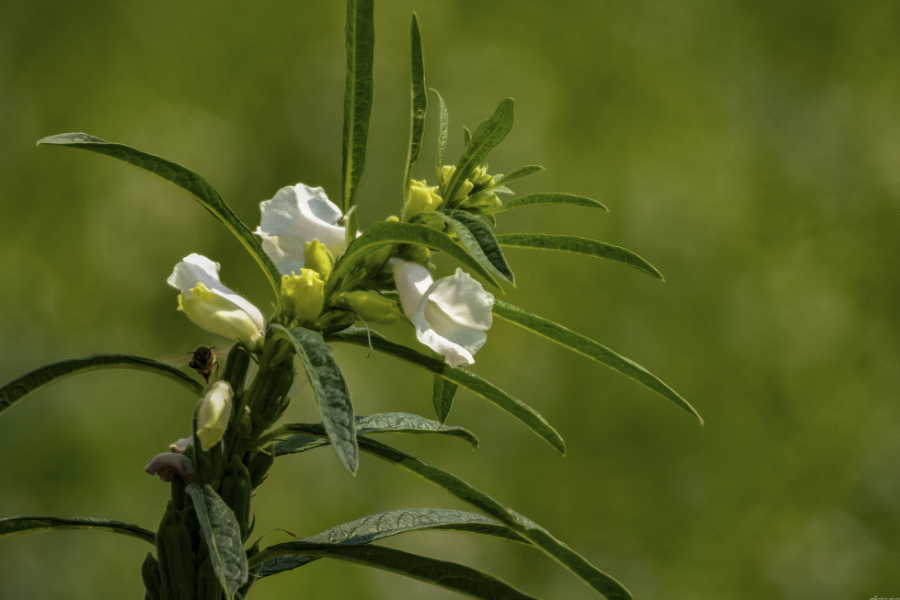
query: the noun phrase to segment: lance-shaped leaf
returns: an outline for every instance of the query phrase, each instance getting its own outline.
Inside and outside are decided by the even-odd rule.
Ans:
[[[362,328],[349,328],[340,333],[329,336],[329,340],[342,341],[368,347],[371,340],[371,347],[377,351],[391,355],[431,371],[489,401],[519,420],[560,452],[565,454],[565,442],[552,426],[536,411],[516,398],[471,372],[461,368],[452,368],[443,361],[435,359],[402,345],[391,342],[375,332],[371,332],[371,338]]]
[[[490,119],[482,122],[472,135],[460,160],[453,175],[444,190],[444,196],[447,201],[451,200],[469,175],[487,156],[492,149],[504,139],[511,129],[514,121],[514,101],[510,98],[506,98],[500,104]]]
[[[494,214],[504,212],[526,206],[545,204],[564,204],[594,208],[598,208],[608,212],[607,207],[600,202],[584,197],[570,194],[560,193],[538,193],[515,198],[501,205],[489,206],[478,210],[476,214]]]
[[[433,376],[433,384],[432,397],[434,409],[440,423],[444,423],[449,415],[455,394],[459,386],[437,374]]]
[[[0,519],[0,536],[55,530],[74,529],[106,531],[130,536],[147,542],[155,546],[156,542],[156,537],[154,533],[138,526],[118,521],[99,518],[83,517],[27,516],[12,517]]]
[[[465,249],[490,271],[506,281],[514,285],[514,276],[492,230],[481,220],[462,210],[446,209],[436,212],[440,217],[453,228]]]
[[[494,286],[499,288],[499,284],[487,269],[474,257],[447,235],[423,225],[386,221],[373,224],[360,237],[356,238],[336,265],[326,284],[325,294],[328,298],[340,279],[351,271],[352,267],[366,255],[385,245],[399,243],[408,243],[422,245],[444,252],[467,266],[490,282]]]
[[[438,98],[440,109],[440,119],[438,141],[436,156],[436,176],[439,182],[443,165],[443,156],[449,136],[449,117],[447,107],[441,95],[435,90],[431,89]]]
[[[367,142],[374,90],[373,75],[374,51],[374,11],[373,0],[347,0],[347,9],[345,31],[346,63],[347,68],[344,105],[344,115],[342,145],[342,193],[343,211],[345,215],[356,203],[356,198],[365,163]]]
[[[361,451],[384,460],[421,477],[495,519],[563,565],[590,586],[611,600],[631,600],[631,594],[617,581],[591,564],[579,554],[558,540],[543,528],[457,477],[414,457],[389,446],[371,439],[360,437],[359,446]],[[326,436],[324,427],[311,425],[305,430],[308,435]]]
[[[458,426],[448,426],[427,418],[414,414],[402,412],[392,412],[361,416],[356,416],[355,421],[357,435],[363,435],[385,433],[440,434],[460,438],[470,443],[474,449],[478,447],[479,440],[473,433],[466,429]],[[321,440],[303,434],[309,424],[286,424],[278,430],[284,433],[299,433],[277,443],[274,451],[276,456],[286,454],[303,452],[322,445]],[[320,442],[315,444],[313,440]]]
[[[355,473],[358,467],[358,456],[352,404],[347,384],[333,356],[332,350],[319,333],[303,328],[287,329],[279,325],[272,325],[273,329],[277,330],[292,343],[304,369],[308,380],[315,394],[326,429],[341,462],[351,473]]]
[[[404,201],[408,200],[412,169],[419,157],[425,125],[425,119],[427,107],[427,92],[425,84],[424,63],[421,41],[421,36],[416,15],[413,13],[411,24],[411,114],[410,137],[407,162],[404,178]]]
[[[82,149],[116,158],[145,170],[171,182],[192,194],[199,202],[205,208],[231,231],[259,264],[277,295],[280,293],[281,275],[272,261],[263,250],[259,239],[253,235],[250,229],[239,219],[211,185],[199,175],[175,163],[121,144],[114,143],[83,133],[66,133],[42,139],[37,143]]]
[[[428,508],[402,509],[371,515],[339,525],[315,535],[307,537],[300,541],[311,543],[322,543],[356,545],[368,544],[386,538],[413,531],[438,530],[466,532],[501,538],[523,543],[527,542],[504,526],[494,520],[479,514],[455,510]],[[319,557],[300,555],[289,555],[266,560],[260,565],[259,576],[263,577],[299,567],[314,561]]]
[[[0,412],[8,408],[24,396],[28,394],[67,377],[94,370],[114,368],[127,368],[145,371],[168,377],[188,388],[194,395],[199,396],[205,392],[201,384],[181,371],[163,363],[146,358],[136,356],[116,354],[96,354],[80,358],[66,360],[46,365],[17,378],[0,389]]]
[[[702,425],[703,420],[694,408],[675,391],[643,367],[631,360],[621,356],[593,340],[550,321],[507,303],[496,300],[491,311],[497,316],[511,322],[611,368],[637,381],[696,417]]]
[[[233,599],[236,591],[247,581],[249,572],[246,554],[242,547],[240,527],[233,512],[208,484],[201,487],[192,482],[186,489],[192,500],[200,527],[208,549],[214,571],[228,599]]]
[[[541,249],[577,253],[606,259],[621,262],[661,280],[664,278],[658,270],[638,255],[626,249],[599,241],[583,238],[576,236],[526,233],[497,234],[497,241],[502,247]]]
[[[391,572],[422,581],[472,597],[484,600],[536,600],[535,598],[519,591],[502,581],[488,574],[460,564],[431,558],[381,546],[314,543],[298,541],[275,545],[264,550],[257,556],[267,558],[279,555],[286,556],[297,554],[305,556],[332,558]]]
[[[532,165],[530,166],[523,167],[501,177],[495,181],[491,187],[493,189],[503,186],[508,183],[535,173],[544,169],[544,167]]]

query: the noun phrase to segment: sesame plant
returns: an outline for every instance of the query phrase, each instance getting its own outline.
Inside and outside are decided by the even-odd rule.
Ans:
[[[571,330],[494,297],[490,291],[515,282],[503,248],[525,248],[576,253],[620,262],[661,280],[660,272],[633,252],[600,241],[547,233],[495,233],[498,214],[537,205],[557,205],[564,210],[606,210],[598,201],[566,193],[540,193],[516,197],[508,186],[542,168],[528,165],[505,175],[490,173],[485,160],[513,126],[514,102],[508,98],[471,133],[465,129],[465,148],[459,159],[444,165],[449,126],[447,106],[436,91],[439,119],[434,179],[430,182],[411,178],[423,143],[428,100],[419,28],[414,14],[411,25],[411,122],[408,154],[397,196],[398,213],[360,231],[356,210],[365,161],[373,91],[374,26],[372,0],[348,0],[346,29],[347,71],[343,126],[340,204],[331,202],[323,189],[300,184],[283,188],[261,204],[260,226],[251,232],[205,179],[180,165],[130,147],[82,133],[68,133],[45,138],[39,144],[85,150],[113,157],[166,179],[186,191],[231,232],[255,260],[272,286],[274,313],[267,315],[219,281],[220,264],[194,253],[177,263],[167,283],[178,290],[177,306],[197,327],[235,342],[221,366],[208,346],[196,349],[191,364],[200,378],[163,362],[123,354],[96,354],[43,366],[0,388],[0,412],[30,393],[66,377],[98,369],[131,367],[171,379],[197,398],[192,419],[168,449],[148,449],[147,471],[171,486],[171,497],[156,531],[117,521],[85,517],[23,516],[0,519],[0,536],[53,529],[100,530],[132,536],[151,545],[140,571],[148,600],[230,600],[247,598],[259,581],[322,559],[348,561],[428,582],[477,599],[531,599],[504,581],[471,567],[379,545],[381,539],[423,529],[470,532],[535,547],[610,600],[632,597],[625,588],[542,527],[450,473],[372,438],[373,434],[405,432],[454,436],[477,446],[477,437],[465,428],[445,424],[460,386],[501,408],[561,453],[566,448],[559,433],[530,406],[470,370],[495,317],[506,320],[624,374],[699,418],[691,405],[642,366]],[[251,496],[260,493],[272,463],[330,445],[347,472],[357,472],[360,452],[391,463],[442,488],[472,507],[473,512],[432,508],[410,508],[366,516],[295,541],[267,544],[255,537]],[[403,412],[354,415],[351,393],[331,350],[334,343],[364,346],[433,373],[433,418]],[[320,423],[282,423],[295,380],[307,381],[321,413]],[[387,339],[375,327],[400,322],[413,328],[420,346],[411,348]],[[460,264],[454,275],[433,279],[431,257],[441,252]]]

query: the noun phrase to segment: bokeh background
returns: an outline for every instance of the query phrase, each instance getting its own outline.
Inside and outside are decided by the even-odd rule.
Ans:
[[[900,251],[900,4],[889,0],[859,2],[742,0],[377,1],[376,93],[367,167],[360,196],[363,226],[398,212],[408,132],[408,26],[413,9],[422,24],[428,86],[438,88],[450,106],[452,160],[462,149],[461,125],[473,128],[507,95],[516,98],[516,127],[489,159],[492,173],[540,163],[547,170],[513,185],[518,193],[565,191],[595,198],[610,206],[609,214],[574,208],[535,207],[500,216],[500,231],[571,232],[635,250],[665,273],[665,284],[619,264],[582,257],[510,250],[519,285],[502,298],[588,335],[644,365],[682,393],[706,418],[705,426],[629,379],[498,320],[474,369],[539,410],[567,439],[569,456],[563,458],[514,420],[466,391],[460,393],[449,422],[474,429],[483,442],[475,453],[459,441],[408,436],[387,441],[453,472],[540,523],[644,599],[807,599],[900,596],[900,311],[897,263]],[[181,357],[199,343],[225,347],[176,313],[176,292],[164,283],[178,259],[197,251],[221,263],[223,280],[265,309],[272,305],[264,278],[238,244],[184,191],[108,157],[33,144],[56,132],[83,131],[167,157],[204,175],[252,228],[258,223],[258,203],[300,180],[339,196],[344,3],[332,2],[5,0],[0,8],[0,379],[5,382],[45,363],[102,351]],[[142,472],[146,460],[186,433],[193,402],[179,387],[141,372],[103,371],[67,380],[27,398],[0,418],[0,516],[32,514],[103,516],[155,528],[166,504],[167,486]],[[366,514],[409,506],[464,508],[454,497],[366,456],[356,477],[347,475],[329,450],[281,460],[256,499],[257,533],[271,544],[311,533]],[[149,547],[129,537],[66,531],[0,539],[0,597],[6,600],[140,598],[139,565]],[[474,536],[420,533],[391,540],[394,546],[480,567],[541,598],[576,600],[598,597],[577,579],[538,552]],[[306,568],[261,582],[250,597],[352,599],[451,598],[451,593],[362,567],[320,560]],[[430,379],[427,372],[349,347],[337,349],[360,414],[403,409],[430,415]],[[431,177],[437,114],[432,103],[419,178]],[[308,389],[298,389],[289,419],[317,420]],[[410,339],[402,328],[386,328],[396,339]]]

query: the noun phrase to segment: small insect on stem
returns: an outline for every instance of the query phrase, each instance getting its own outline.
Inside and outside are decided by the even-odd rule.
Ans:
[[[219,363],[216,357],[216,353],[211,347],[203,346],[199,346],[192,352],[192,358],[188,366],[197,371],[200,375],[204,377],[207,387],[210,382],[210,376],[214,369],[218,378],[219,370]]]

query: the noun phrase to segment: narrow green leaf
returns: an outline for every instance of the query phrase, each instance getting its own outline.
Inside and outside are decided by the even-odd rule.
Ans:
[[[363,435],[385,433],[441,434],[460,438],[470,443],[474,448],[478,448],[478,438],[471,432],[461,427],[444,425],[436,421],[414,414],[402,412],[392,412],[355,417],[356,435]],[[285,454],[302,452],[321,445],[313,442],[309,435],[301,435],[309,425],[300,423],[283,425],[280,430],[286,433],[300,433],[277,443],[275,447],[275,455],[279,456]]]
[[[359,182],[362,176],[365,164],[367,140],[374,93],[373,73],[375,33],[374,28],[374,9],[373,0],[347,0],[347,10],[345,32],[346,60],[347,67],[345,93],[342,151],[342,194],[343,210],[345,214],[355,205]]]
[[[261,242],[222,199],[218,193],[207,181],[197,174],[175,163],[121,144],[114,143],[83,133],[67,133],[45,138],[37,142],[39,144],[55,145],[86,150],[118,159],[154,174],[172,183],[190,193],[237,238],[261,267],[277,296],[280,294],[281,276],[277,268],[262,248]]]
[[[185,487],[192,500],[203,536],[206,542],[214,571],[228,600],[233,600],[236,591],[247,581],[249,572],[246,554],[242,547],[240,528],[237,520],[233,512],[208,484],[201,487],[193,483]]]
[[[425,119],[427,107],[427,92],[425,84],[424,61],[421,43],[421,36],[416,14],[413,13],[410,32],[411,38],[411,116],[410,137],[406,169],[404,177],[404,201],[408,200],[412,169],[419,157],[425,125]]]
[[[0,537],[7,535],[66,529],[79,529],[105,531],[122,534],[140,539],[156,546],[156,537],[154,533],[135,525],[113,520],[87,517],[24,516],[13,517],[0,519]]]
[[[356,238],[359,229],[358,218],[358,212],[355,205],[349,211],[344,218],[346,222],[345,227],[345,246],[349,246]]]
[[[467,266],[490,282],[494,286],[499,288],[497,281],[485,267],[462,246],[445,234],[423,225],[417,224],[384,221],[373,224],[360,237],[356,238],[336,265],[326,284],[325,295],[328,298],[341,278],[348,274],[358,261],[368,254],[385,245],[397,243],[408,243],[422,245],[444,252]]]
[[[358,450],[356,440],[353,411],[348,387],[338,366],[334,359],[332,350],[319,333],[303,328],[286,329],[278,324],[271,327],[291,341],[303,366],[310,384],[313,389],[330,439],[341,462],[351,473],[355,473],[358,467]]]
[[[504,212],[525,206],[544,204],[566,204],[585,207],[598,208],[608,212],[608,210],[605,205],[589,198],[570,194],[558,193],[538,193],[515,198],[501,205],[486,207],[477,212],[480,214],[494,214]]]
[[[500,522],[512,531],[528,541],[562,564],[591,587],[611,600],[631,600],[632,596],[618,581],[593,566],[580,555],[536,524],[450,473],[437,468],[421,460],[382,443],[360,436],[359,443],[360,450],[406,470],[441,488]],[[307,426],[306,434],[325,437],[324,427],[317,426]]]
[[[302,542],[297,541],[275,545],[265,549],[258,555],[267,559],[271,557],[297,555],[332,558],[379,569],[391,572],[422,581],[472,597],[487,600],[535,600],[533,596],[526,595],[500,580],[492,576],[472,568],[451,562],[434,559],[382,546],[333,544]]]
[[[389,341],[375,332],[371,332],[371,346],[377,351],[391,355],[426,369],[473,392],[507,412],[528,427],[560,452],[565,454],[565,444],[562,438],[550,424],[538,413],[526,404],[471,372],[461,368],[452,368],[444,362],[418,352],[412,349]],[[329,340],[347,342],[369,348],[369,336],[364,329],[354,327],[329,336]]]
[[[451,179],[445,190],[445,199],[451,200],[469,175],[487,156],[494,147],[501,142],[512,128],[514,117],[514,101],[510,98],[506,98],[500,104],[490,119],[482,122],[471,137]]]
[[[441,173],[443,165],[443,157],[449,135],[449,119],[447,107],[441,95],[435,90],[431,89],[438,98],[440,107],[440,120],[437,151],[436,156],[436,177],[439,183],[441,179]]]
[[[437,416],[440,423],[444,423],[449,415],[458,385],[445,379],[436,373],[433,378],[433,405]]]
[[[46,365],[17,378],[0,389],[0,412],[8,408],[24,396],[28,394],[67,377],[94,370],[114,368],[127,368],[145,371],[168,377],[186,387],[197,396],[204,394],[204,386],[181,371],[163,363],[146,358],[136,356],[116,354],[96,354],[80,358],[66,360]]]
[[[275,445],[274,454],[276,457],[284,455],[302,453],[317,448],[327,446],[330,442],[326,439],[305,435],[294,435],[280,441]]]
[[[600,344],[584,336],[543,318],[496,299],[491,312],[497,316],[511,322],[611,368],[642,384],[696,417],[702,425],[703,420],[694,408],[675,391],[639,364],[612,351]]]
[[[403,509],[371,515],[339,525],[315,535],[303,539],[302,542],[355,545],[368,544],[376,541],[408,532],[428,530],[442,530],[475,533],[525,543],[522,538],[494,520],[479,514],[447,509],[420,508],[418,509]],[[302,566],[315,560],[319,557],[299,555],[288,555],[266,560],[260,564],[259,576],[264,577]]]
[[[506,281],[514,285],[514,275],[502,251],[492,230],[480,219],[464,211],[452,209],[446,209],[437,212],[445,222],[452,226],[466,250],[490,271]]]
[[[503,176],[494,182],[493,187],[497,187],[502,186],[512,181],[528,176],[544,169],[544,167],[531,165],[533,166],[529,166],[523,167]]]
[[[464,146],[468,146],[471,140],[471,133],[469,129],[465,126],[463,126],[463,132]]]
[[[521,233],[501,234],[496,236],[499,245],[504,247],[519,248],[527,248],[560,251],[583,254],[620,262],[661,280],[665,280],[658,270],[638,255],[626,249],[599,241],[574,236],[564,235]]]

